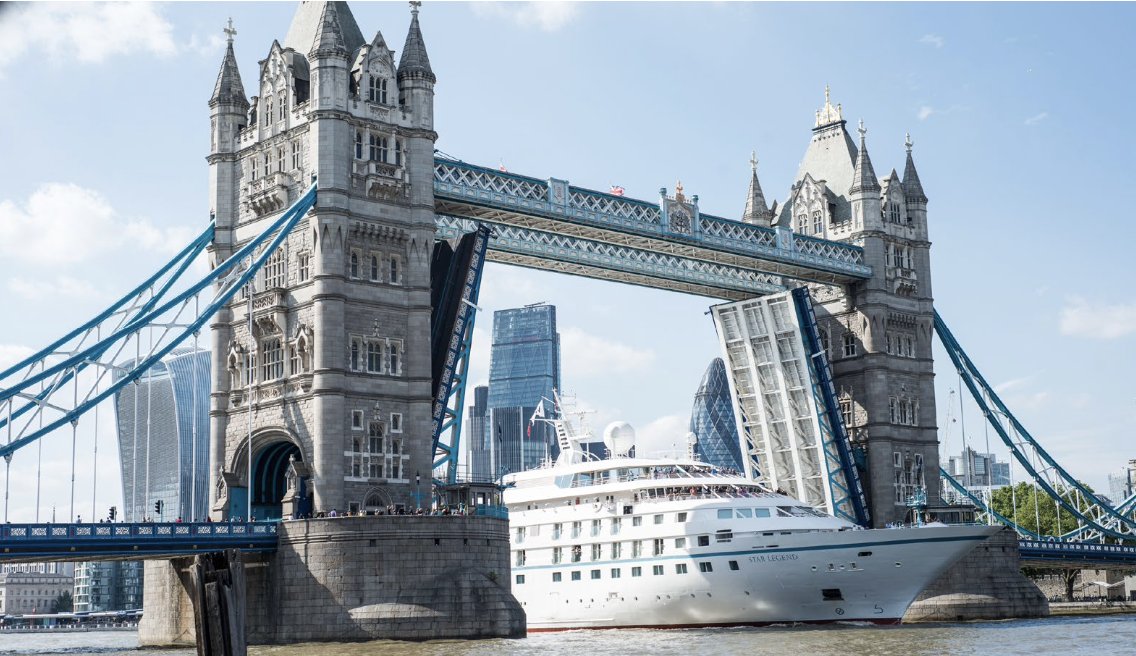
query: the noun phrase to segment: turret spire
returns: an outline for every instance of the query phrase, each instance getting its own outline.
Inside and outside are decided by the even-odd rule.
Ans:
[[[412,18],[408,34],[400,59],[398,70],[398,79],[402,80],[408,77],[421,77],[435,83],[436,78],[431,68],[427,52],[421,32],[418,17],[421,2],[410,1]]]
[[[313,56],[324,53],[333,54],[347,54],[342,31],[338,16],[338,12],[334,10],[331,3],[324,3],[309,55]]]
[[[866,130],[862,119],[860,120],[858,130],[860,137],[859,151],[857,156],[850,193],[855,193],[863,191],[872,191],[879,192],[881,188],[877,179],[866,148]]]
[[[757,175],[757,167],[758,161],[754,150],[750,157],[751,171],[751,178],[744,211],[741,220],[748,223],[770,226],[771,214],[766,203]]]
[[[233,26],[232,20],[230,17],[226,26],[223,30],[227,36],[227,47],[211,99],[209,104],[220,103],[234,103],[247,108],[248,104],[235,57],[233,45],[233,37],[237,33]]]
[[[928,199],[926,197],[913,161],[912,152],[913,141],[908,133],[905,140],[906,156],[906,163],[901,185],[903,189],[906,200],[926,203]]]

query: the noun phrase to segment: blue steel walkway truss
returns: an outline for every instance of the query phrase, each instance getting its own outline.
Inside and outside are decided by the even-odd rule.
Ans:
[[[272,522],[238,523],[219,522],[215,523],[107,523],[85,524],[0,524],[0,562],[82,561],[168,558],[233,549],[249,552],[269,552],[277,550],[278,524]]]
[[[772,229],[695,212],[689,223],[670,222],[666,202],[652,203],[575,187],[562,180],[544,180],[507,173],[454,160],[435,157],[434,193],[439,238],[471,231],[476,220],[494,226],[488,259],[494,261],[737,301],[784,290],[783,277],[835,285],[870,278],[872,269],[863,262],[863,250],[856,246],[799,235],[786,228]]]

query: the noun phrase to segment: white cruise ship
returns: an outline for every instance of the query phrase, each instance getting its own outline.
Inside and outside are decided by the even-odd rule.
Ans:
[[[590,628],[666,628],[862,621],[886,624],[898,623],[913,600],[926,585],[998,528],[983,526],[933,526],[867,530],[770,491],[736,473],[722,471],[692,458],[678,460],[616,456],[609,460],[590,460],[566,420],[543,420],[555,425],[562,454],[553,466],[506,475],[504,498],[510,517],[513,593],[526,611],[529,632]],[[609,425],[604,441],[614,454],[627,454],[634,439],[629,425]]]

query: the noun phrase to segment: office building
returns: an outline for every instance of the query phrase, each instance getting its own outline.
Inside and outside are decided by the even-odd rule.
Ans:
[[[715,358],[708,367],[696,392],[690,422],[690,430],[696,437],[694,448],[696,456],[703,461],[721,467],[742,471],[741,448],[723,358]]]

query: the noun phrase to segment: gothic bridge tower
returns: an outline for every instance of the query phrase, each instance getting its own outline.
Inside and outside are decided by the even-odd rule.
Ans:
[[[435,80],[419,26],[417,3],[413,3],[409,31],[398,63],[380,31],[366,41],[345,1],[301,3],[283,42],[274,41],[258,66],[254,95],[247,100],[232,47],[234,29],[228,28],[229,43],[209,106],[211,119],[210,192],[217,228],[211,253],[214,263],[223,260],[277,217],[318,177],[318,202],[251,284],[212,323],[211,460],[214,516],[246,516],[249,493],[257,518],[413,504],[427,498],[431,478],[430,257],[434,237],[433,166],[433,92]]]
[[[927,201],[912,158],[910,137],[906,143],[906,164],[902,180],[894,169],[882,181],[876,177],[866,144],[866,132],[861,121],[857,144],[847,130],[840,105],[832,106],[826,89],[825,106],[817,112],[811,140],[786,202],[774,210],[773,225],[787,227],[799,234],[851,243],[864,248],[865,263],[873,269],[873,278],[844,288],[811,284],[818,322],[831,363],[844,419],[854,442],[866,450],[868,470],[867,485],[873,521],[878,526],[905,518],[908,498],[924,486],[931,506],[939,502],[939,464],[932,352],[933,312],[926,205]],[[764,204],[754,170],[744,220],[761,223]]]

